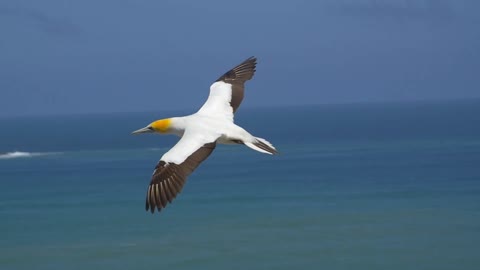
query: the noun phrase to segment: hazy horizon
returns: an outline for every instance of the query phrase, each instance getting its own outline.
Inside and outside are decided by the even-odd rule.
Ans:
[[[362,101],[330,103],[280,104],[258,106],[258,105],[249,106],[247,105],[242,106],[236,113],[237,117],[242,115],[244,113],[250,113],[261,110],[270,111],[268,110],[281,109],[308,108],[337,107],[348,108],[361,107],[396,106],[403,106],[405,107],[417,105],[434,106],[462,105],[463,104],[480,103],[480,98],[472,98],[433,99],[401,100]],[[150,113],[154,114],[171,113],[176,113],[180,115],[193,113],[197,111],[203,103],[198,106],[189,107],[148,109],[149,110],[121,111],[87,111],[56,113],[43,112],[32,114],[32,113],[8,115],[0,115],[0,119],[31,117],[72,116],[86,116],[120,114],[143,114]],[[165,115],[165,117],[170,117],[174,115]]]

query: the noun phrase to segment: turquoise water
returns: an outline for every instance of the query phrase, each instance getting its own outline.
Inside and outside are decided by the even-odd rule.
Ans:
[[[239,146],[218,146],[214,153],[190,178],[180,196],[160,214],[152,215],[144,211],[144,197],[152,170],[158,159],[175,141],[174,137],[148,136],[129,136],[130,131],[144,126],[152,120],[179,113],[173,112],[47,117],[0,118],[0,215],[0,269],[257,269],[425,269],[480,269],[479,244],[480,240],[480,102],[370,105],[339,105],[298,108],[241,109],[236,120],[258,136],[268,138],[283,154],[274,157],[260,154]],[[24,156],[15,157],[6,152],[25,151]]]

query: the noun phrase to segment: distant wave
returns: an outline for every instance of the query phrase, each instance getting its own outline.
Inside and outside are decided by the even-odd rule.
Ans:
[[[15,152],[1,153],[0,155],[0,159],[7,159],[24,158],[28,158],[40,156],[50,155],[57,154],[61,154],[58,152],[29,152],[13,151]]]

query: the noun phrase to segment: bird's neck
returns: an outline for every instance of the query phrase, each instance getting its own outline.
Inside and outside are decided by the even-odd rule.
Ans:
[[[171,120],[170,124],[169,131],[168,133],[176,135],[181,137],[182,136],[183,136],[186,126],[186,121],[185,117],[174,117],[169,119]]]

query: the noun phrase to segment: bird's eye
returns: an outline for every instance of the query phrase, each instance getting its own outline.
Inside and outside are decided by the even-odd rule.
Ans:
[[[154,130],[152,126],[148,126],[147,128],[152,131]]]

